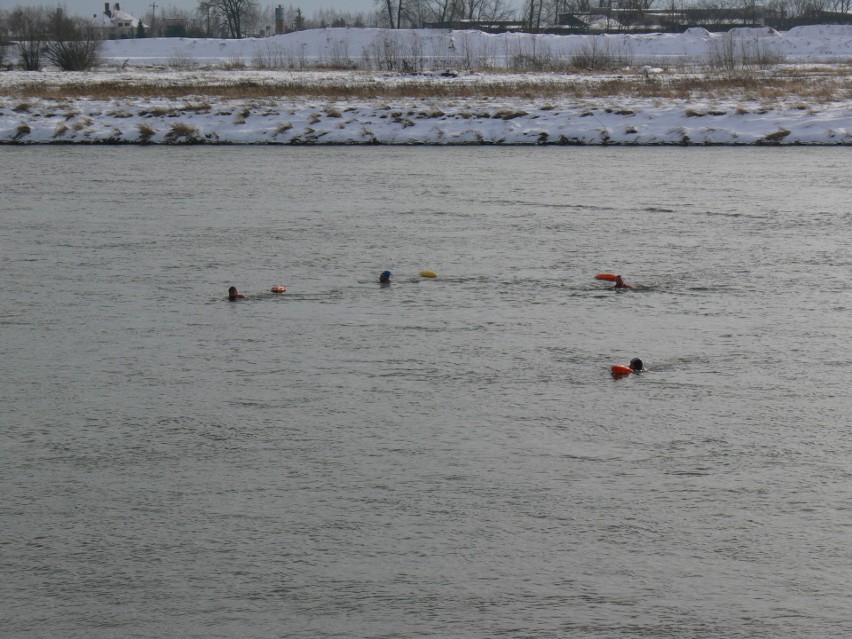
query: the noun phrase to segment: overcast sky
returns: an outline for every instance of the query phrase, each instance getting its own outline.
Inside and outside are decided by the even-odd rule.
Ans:
[[[300,8],[306,17],[311,17],[317,10],[326,9],[352,13],[373,11],[376,7],[374,0],[259,0],[262,7],[275,7],[279,5],[286,7]],[[64,7],[70,14],[82,16],[102,12],[105,0],[0,0],[0,8],[8,10],[18,6],[31,6]],[[198,0],[110,0],[110,7],[118,2],[121,8],[135,16],[141,16],[150,12],[152,4],[156,3],[158,15],[161,10],[168,12],[169,7],[184,10],[194,10],[198,5]]]

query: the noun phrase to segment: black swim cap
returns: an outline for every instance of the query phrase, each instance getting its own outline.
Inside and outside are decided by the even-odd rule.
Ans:
[[[633,358],[630,362],[630,368],[634,370],[635,371],[639,371],[643,369],[643,363],[641,359],[637,358]]]

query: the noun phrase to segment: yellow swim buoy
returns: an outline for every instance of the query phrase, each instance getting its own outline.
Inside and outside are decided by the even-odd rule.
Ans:
[[[425,278],[437,278],[437,274],[435,272],[428,270],[420,270],[419,275]]]

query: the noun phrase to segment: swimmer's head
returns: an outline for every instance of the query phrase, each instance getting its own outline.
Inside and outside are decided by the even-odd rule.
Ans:
[[[638,358],[633,358],[630,362],[630,368],[635,371],[640,371],[644,368],[642,360]]]
[[[235,286],[231,286],[228,290],[228,296],[230,300],[236,299],[238,294],[237,288]]]
[[[385,271],[381,273],[379,278],[379,282],[383,283],[387,283],[390,282],[391,275],[392,275],[390,271]]]

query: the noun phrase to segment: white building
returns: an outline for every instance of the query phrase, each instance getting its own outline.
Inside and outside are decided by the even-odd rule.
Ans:
[[[103,14],[99,16],[95,14],[93,19],[98,26],[105,30],[105,38],[135,37],[141,21],[125,11],[121,10],[119,3],[116,1],[111,9],[109,2],[105,2]],[[147,31],[149,25],[142,23],[143,28]]]

